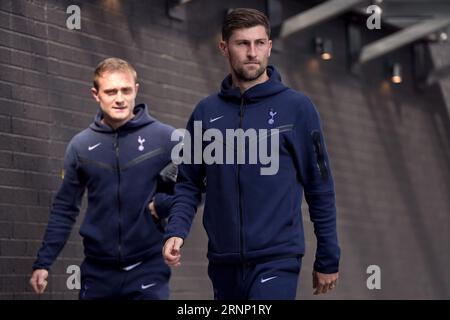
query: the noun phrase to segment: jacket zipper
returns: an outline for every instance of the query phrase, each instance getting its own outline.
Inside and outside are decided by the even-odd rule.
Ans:
[[[241,192],[240,175],[240,166],[241,166],[238,162],[237,182],[238,186],[239,206],[240,228],[240,257],[243,264],[244,262],[244,231],[243,222],[244,224],[243,217],[243,209]],[[241,130],[243,125],[244,105],[244,99],[245,98],[241,97],[240,110],[240,116],[239,127]]]
[[[121,181],[120,176],[120,172],[119,151],[119,146],[118,133],[116,133],[115,138],[115,147],[116,163],[116,167],[118,179],[117,195],[118,213],[118,245],[119,259],[119,263],[123,262],[122,261],[122,220],[121,211],[120,190],[120,183]]]

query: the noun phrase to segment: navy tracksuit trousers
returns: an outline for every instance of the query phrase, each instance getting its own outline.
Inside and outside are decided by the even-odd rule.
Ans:
[[[81,288],[79,294],[79,300],[106,299],[120,299],[143,300],[164,300],[169,298],[169,280],[171,273],[170,269],[164,262],[162,256],[157,257],[144,261],[142,261],[130,266],[124,267],[102,263],[86,258],[83,262],[80,269],[81,283]]]
[[[212,282],[214,291],[214,298],[218,300],[294,300],[296,297],[297,285],[301,266],[301,256],[272,260],[260,263],[230,264],[210,262],[208,268],[208,274]]]

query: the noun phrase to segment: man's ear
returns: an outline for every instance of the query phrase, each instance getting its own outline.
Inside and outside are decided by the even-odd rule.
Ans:
[[[139,87],[139,83],[136,83],[135,85],[136,95],[138,93]]]
[[[91,93],[94,99],[98,102],[100,102],[100,101],[98,97],[98,90],[94,87],[91,88]]]
[[[219,48],[223,56],[228,57],[228,52],[227,43],[223,40],[219,42]]]

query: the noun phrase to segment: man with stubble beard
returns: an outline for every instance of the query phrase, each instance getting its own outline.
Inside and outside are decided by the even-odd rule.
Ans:
[[[180,249],[189,232],[202,192],[206,192],[203,221],[208,237],[208,274],[212,282],[215,299],[295,299],[302,257],[305,251],[305,244],[301,213],[302,194],[304,193],[317,240],[317,247],[313,275],[314,294],[325,293],[334,288],[337,282],[340,251],[337,236],[334,186],[318,113],[308,97],[284,85],[276,68],[268,64],[272,44],[268,19],[265,15],[255,9],[234,9],[224,20],[220,45],[221,52],[229,62],[230,74],[223,80],[220,92],[203,99],[196,107],[187,124],[187,132],[194,136],[194,128],[199,122],[204,130],[217,129],[225,136],[227,130],[252,130],[270,132],[264,136],[259,133],[258,142],[267,139],[267,145],[277,142],[279,165],[276,171],[269,174],[262,174],[266,164],[260,161],[255,164],[248,161],[229,163],[184,163],[180,165],[174,200],[166,232],[163,253],[166,263],[171,266],[180,266]],[[237,144],[228,140],[223,145],[224,152]],[[239,142],[233,152],[239,157]],[[202,152],[209,144],[204,141]]]

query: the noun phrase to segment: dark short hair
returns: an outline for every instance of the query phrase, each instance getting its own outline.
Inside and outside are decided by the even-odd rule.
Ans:
[[[232,34],[234,30],[245,28],[249,28],[261,25],[265,27],[266,33],[270,39],[270,24],[267,16],[263,13],[255,9],[247,8],[237,8],[228,13],[225,18],[222,25],[222,41],[228,41]]]
[[[136,71],[132,65],[128,62],[124,60],[117,58],[112,57],[104,60],[99,63],[96,68],[94,72],[93,79],[93,85],[96,90],[99,90],[98,78],[102,76],[105,72],[117,72],[115,71],[124,72],[130,72],[137,84],[137,75]]]

